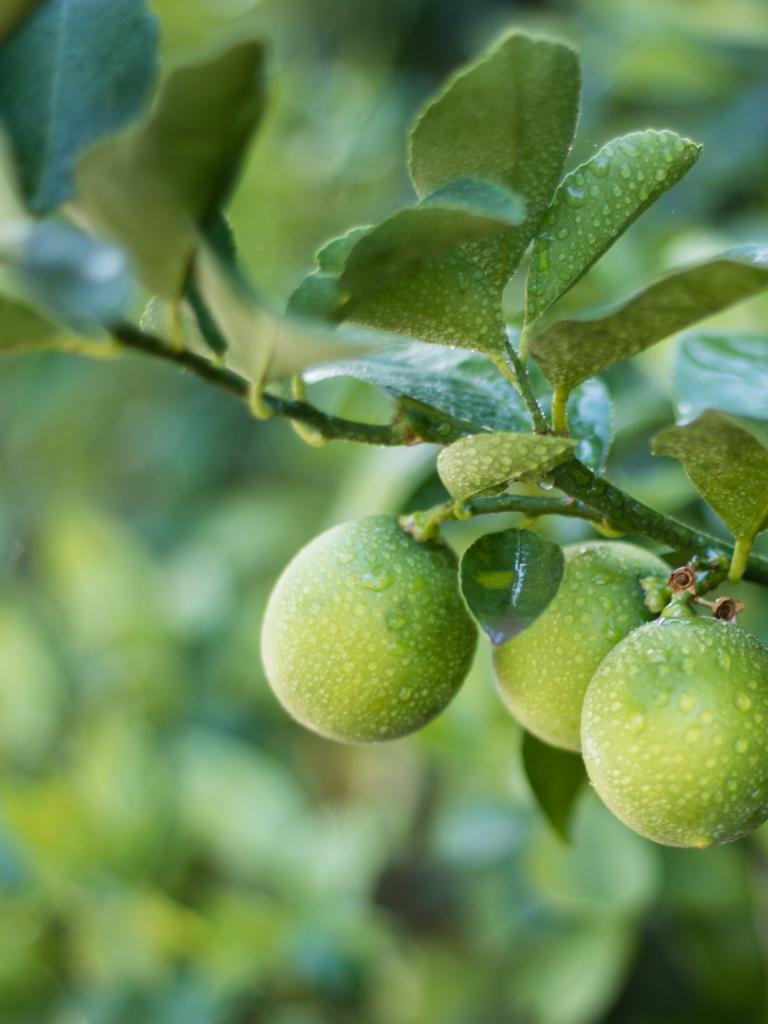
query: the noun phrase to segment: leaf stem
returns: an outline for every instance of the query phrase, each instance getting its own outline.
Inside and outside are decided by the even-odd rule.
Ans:
[[[552,406],[552,429],[555,434],[567,435],[568,431],[568,424],[567,405],[569,396],[569,392],[564,389],[555,387],[553,391]]]
[[[735,545],[728,572],[728,580],[731,582],[739,582],[745,574],[753,542],[753,537],[741,537],[736,539]]]

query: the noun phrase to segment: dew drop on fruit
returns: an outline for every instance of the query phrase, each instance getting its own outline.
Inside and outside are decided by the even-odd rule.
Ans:
[[[687,712],[691,711],[695,705],[695,699],[691,694],[684,692],[679,696],[678,705],[681,711]]]
[[[746,712],[751,708],[752,702],[748,695],[744,693],[739,693],[736,698],[736,705],[740,711]]]

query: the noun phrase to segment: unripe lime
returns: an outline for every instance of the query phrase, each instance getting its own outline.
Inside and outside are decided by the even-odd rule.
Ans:
[[[701,847],[735,840],[758,826],[768,815],[768,651],[757,638],[734,625],[712,618],[698,618],[690,620],[661,620],[636,629],[606,657],[590,683],[585,700],[582,723],[584,757],[590,779],[604,802],[623,822],[640,834],[667,845]]]
[[[528,730],[551,744],[573,750],[580,750],[580,722],[584,693],[595,670],[611,648],[631,630],[652,617],[645,603],[640,579],[650,575],[668,576],[668,567],[654,555],[631,544],[596,541],[565,547],[565,573],[555,597],[540,616],[525,631],[501,645],[494,651],[494,665],[499,691],[506,705]]]
[[[262,635],[262,653],[268,679],[280,702],[298,721],[328,738],[351,742],[368,742],[397,738],[420,728],[447,705],[463,682],[473,658],[478,633],[459,596],[456,558],[447,547],[419,543],[402,531],[395,517],[381,515],[344,523],[323,533],[296,555],[275,585],[265,613]]]

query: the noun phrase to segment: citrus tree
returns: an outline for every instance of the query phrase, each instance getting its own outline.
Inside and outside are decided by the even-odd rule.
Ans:
[[[768,526],[768,448],[765,441],[768,342],[761,336],[687,331],[700,321],[768,288],[768,246],[745,245],[665,274],[596,314],[558,318],[557,305],[642,212],[682,179],[700,157],[700,145],[670,130],[644,129],[607,142],[581,165],[565,173],[579,112],[580,74],[576,52],[561,42],[510,31],[448,81],[412,125],[407,156],[415,199],[377,224],[355,227],[321,247],[314,268],[280,309],[268,304],[241,270],[227,208],[243,160],[267,106],[266,46],[253,38],[160,75],[155,22],[141,0],[93,3],[13,0],[0,17],[0,111],[3,127],[0,184],[0,352],[59,350],[102,360],[134,351],[175,365],[246,403],[256,418],[283,417],[310,445],[340,439],[375,445],[438,445],[437,469],[448,500],[397,519],[381,515],[335,527],[298,554],[278,583],[264,619],[263,654],[271,685],[293,716],[324,735],[352,743],[384,740],[411,733],[441,711],[457,692],[472,662],[478,626],[492,643],[500,695],[526,729],[522,756],[533,789],[553,824],[562,830],[586,772],[605,803],[633,829],[664,844],[705,846],[738,838],[768,817],[768,651],[735,624],[740,605],[727,595],[709,599],[725,579],[768,585],[768,561],[751,553],[754,538]],[[676,358],[681,421],[653,438],[654,453],[678,460],[733,540],[705,534],[638,501],[603,476],[611,435],[611,405],[601,372],[682,331]],[[394,399],[394,415],[384,423],[343,418],[314,404],[312,385],[338,376],[368,382]],[[522,513],[523,527],[487,533],[457,559],[440,537],[444,522],[500,512]],[[563,549],[532,529],[540,516],[575,516],[592,524],[603,539]],[[524,310],[507,316],[503,291],[524,267]],[[616,538],[624,534],[654,542],[658,553]]]

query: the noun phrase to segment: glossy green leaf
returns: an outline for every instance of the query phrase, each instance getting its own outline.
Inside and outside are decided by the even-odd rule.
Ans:
[[[2,41],[12,30],[18,26],[24,16],[30,13],[34,7],[39,5],[42,0],[4,0],[3,5],[0,9],[0,41]]]
[[[541,810],[553,828],[563,840],[567,841],[570,821],[577,799],[587,779],[583,761],[579,754],[550,746],[526,731],[523,736],[521,752],[524,770],[532,792]]]
[[[733,304],[768,288],[768,247],[749,245],[729,251],[721,256],[675,272],[652,284],[629,300],[600,318],[560,321],[546,328],[534,339],[530,350],[554,387],[568,391],[594,374]]]
[[[347,377],[366,382],[381,388],[397,399],[405,397],[430,405],[472,425],[474,430],[515,431],[523,432],[531,426],[521,398],[488,358],[479,354],[436,345],[427,345],[414,342],[353,359],[325,363],[308,369],[303,375],[305,382],[309,384],[332,378]]]
[[[562,548],[531,530],[509,529],[481,537],[466,550],[460,563],[460,585],[469,610],[496,647],[521,632],[537,618],[555,596],[564,571]]]
[[[578,111],[580,80],[578,57],[570,48],[558,42],[514,32],[501,37],[481,58],[456,74],[417,119],[411,132],[409,164],[416,191],[423,196],[449,181],[466,176],[488,178],[524,197],[528,214],[523,225],[508,229],[499,239],[475,245],[468,250],[486,272],[493,285],[500,290],[514,270],[536,230],[558,184],[573,137]]]
[[[195,319],[201,337],[205,345],[218,355],[226,349],[226,340],[209,310],[200,290],[194,274],[190,274],[184,288],[184,296]],[[234,236],[228,221],[221,211],[217,211],[213,218],[202,230],[207,243],[223,262],[233,268],[237,267],[237,254]]]
[[[236,178],[238,169],[264,108],[264,52],[261,43],[248,40],[211,59],[176,69],[167,79],[150,117],[143,123],[91,149],[80,162],[77,175],[78,203],[92,222],[118,239],[131,253],[143,282],[150,290],[169,299],[177,298],[184,287],[200,230],[225,203]]]
[[[571,438],[507,432],[472,435],[461,439],[441,451],[437,463],[438,473],[448,492],[459,501],[465,501],[475,496],[503,491],[513,480],[537,480],[570,457],[577,443]]]
[[[43,0],[0,48],[0,111],[17,153],[23,190],[33,211],[48,212],[72,196],[74,167],[81,152],[98,139],[119,130],[140,114],[148,101],[156,76],[157,24],[143,0],[111,0],[107,3],[95,3],[91,0]]]
[[[681,417],[689,418],[698,414],[708,407],[757,419],[768,419],[768,335],[746,334],[742,333],[710,334],[692,332],[683,336],[678,346],[675,363],[675,380],[679,413]]]
[[[668,427],[654,437],[651,448],[655,454],[669,456],[680,461],[696,489],[737,538],[751,538],[758,532],[768,527],[768,449],[748,430],[728,416],[709,409],[688,425]]]
[[[531,324],[578,281],[637,217],[678,181],[697,160],[702,147],[670,131],[647,130],[629,134],[606,144],[592,157],[566,176],[557,191],[535,241],[527,283],[526,319]]]
[[[496,234],[506,225],[518,224],[525,218],[524,205],[518,197],[491,182],[474,179],[461,179],[435,192],[417,206],[401,210],[360,236],[348,253],[340,277],[341,290],[354,298],[358,294],[384,287],[394,279],[415,273],[427,263],[448,255],[466,243]]]
[[[0,295],[0,354],[16,353],[52,347],[61,333],[60,329],[40,315],[25,303],[10,297]]]
[[[16,278],[26,294],[41,310],[80,333],[93,333],[124,318],[136,294],[136,283],[124,253],[119,247],[94,238],[64,222],[38,222],[24,234],[21,240],[6,257]]]
[[[373,225],[368,226],[361,226],[351,229],[343,235],[332,239],[325,243],[318,251],[315,258],[319,270],[332,274],[340,274],[350,252],[360,238],[365,235],[372,229]]]

